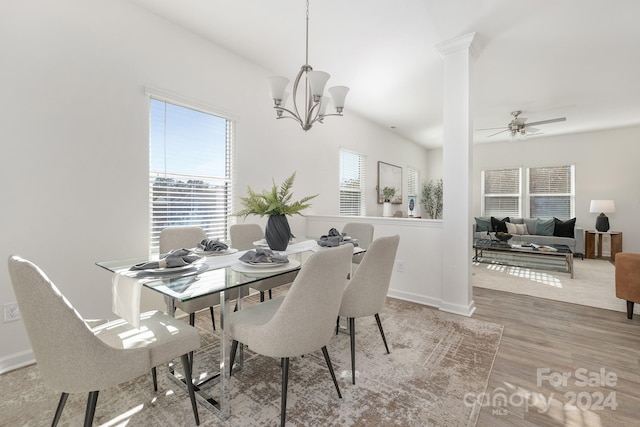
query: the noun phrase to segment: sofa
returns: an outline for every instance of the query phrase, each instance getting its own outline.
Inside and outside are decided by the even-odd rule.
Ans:
[[[493,238],[495,233],[501,231],[512,235],[511,243],[519,244],[530,243],[541,245],[560,244],[569,246],[574,254],[584,258],[584,232],[583,228],[575,225],[575,218],[567,221],[563,221],[556,218],[508,218],[498,219],[494,217],[476,217],[473,226],[473,240]]]

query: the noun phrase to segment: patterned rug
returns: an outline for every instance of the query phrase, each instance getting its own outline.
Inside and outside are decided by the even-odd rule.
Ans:
[[[356,385],[351,384],[349,337],[345,332],[333,338],[328,348],[343,396],[339,400],[321,351],[290,360],[287,425],[296,426],[475,426],[480,407],[469,405],[465,395],[484,393],[502,334],[502,326],[442,312],[425,306],[389,298],[386,307],[380,315],[391,352],[386,354],[374,317],[356,320]],[[100,392],[94,425],[106,426],[195,426],[188,395],[166,377],[165,367],[159,367],[159,392],[153,393],[150,374]],[[225,423],[199,405],[201,426],[244,426],[275,425],[279,423],[281,372],[279,360],[256,355],[246,350],[244,368],[231,377],[231,418]],[[29,366],[0,376],[2,425],[40,426],[50,425],[59,396],[42,383],[36,366]],[[196,325],[201,333],[203,346],[195,357],[196,370],[205,365],[216,363],[218,336],[212,334],[209,312],[198,313]],[[86,401],[86,395],[70,395],[59,426],[74,426],[82,424]],[[256,303],[251,296],[247,304]]]

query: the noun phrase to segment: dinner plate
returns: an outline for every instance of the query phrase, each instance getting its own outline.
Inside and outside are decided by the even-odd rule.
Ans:
[[[163,274],[167,274],[187,270],[192,268],[196,268],[202,263],[200,260],[193,263],[186,265],[178,267],[167,267],[161,268],[149,269],[139,270],[148,273],[152,273],[156,274],[160,273]]]
[[[289,263],[262,262],[264,263],[254,262],[247,262],[240,260],[240,263],[244,265],[249,267],[264,268],[272,268],[280,266],[284,266],[288,264]]]
[[[193,251],[199,255],[208,256],[219,256],[232,254],[238,252],[238,249],[234,248],[229,248],[225,250],[219,251],[204,251],[203,249],[199,248],[194,248]]]
[[[232,270],[251,276],[252,275],[271,275],[292,270],[294,270],[300,266],[300,261],[291,258],[288,263],[269,263],[275,265],[263,266],[246,264],[240,261],[235,263],[231,266]],[[257,277],[264,277],[262,276],[254,276]]]

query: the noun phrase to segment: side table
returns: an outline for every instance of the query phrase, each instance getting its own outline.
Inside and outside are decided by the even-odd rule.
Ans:
[[[585,257],[589,259],[602,258],[603,235],[610,235],[610,244],[611,262],[615,262],[615,256],[618,252],[622,252],[622,239],[623,233],[614,231],[602,232],[594,230],[585,230]]]

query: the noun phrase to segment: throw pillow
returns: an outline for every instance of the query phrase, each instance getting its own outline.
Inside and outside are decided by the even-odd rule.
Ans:
[[[554,218],[548,219],[543,219],[537,218],[536,225],[534,234],[538,235],[547,236],[553,236],[555,225]]]
[[[570,219],[566,221],[561,220],[554,217],[554,229],[553,236],[562,237],[575,238],[574,231],[575,226],[576,218]]]
[[[509,222],[505,222],[509,234],[516,235],[529,235],[526,224],[513,224]]]
[[[479,217],[475,217],[476,225],[476,232],[487,232],[492,231],[492,227],[490,219],[486,218]]]
[[[498,219],[494,217],[491,217],[491,219],[492,231],[497,232],[502,232],[507,233],[508,231],[507,232],[506,222],[510,222],[510,218],[506,217],[501,220]]]

